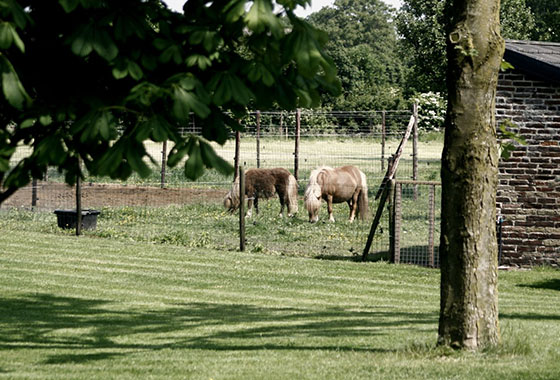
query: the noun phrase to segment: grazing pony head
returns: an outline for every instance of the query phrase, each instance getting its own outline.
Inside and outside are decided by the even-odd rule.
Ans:
[[[326,174],[325,172],[326,167],[322,167],[312,171],[310,176],[309,183],[306,189],[304,196],[304,203],[309,215],[309,222],[314,223],[318,221],[322,197],[322,190],[321,186],[319,182],[319,176],[322,176]]]

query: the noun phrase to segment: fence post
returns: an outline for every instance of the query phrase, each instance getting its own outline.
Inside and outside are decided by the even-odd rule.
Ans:
[[[240,251],[245,251],[245,213],[244,209],[245,209],[244,205],[245,199],[245,176],[244,167],[242,166],[239,170],[239,199],[240,203],[239,208],[239,219],[240,241]]]
[[[35,178],[33,178],[32,183],[32,197],[31,201],[32,211],[35,211],[37,204],[37,179]]]
[[[396,183],[395,193],[394,210],[395,214],[394,223],[394,238],[393,242],[394,244],[393,248],[394,258],[394,263],[400,263],[400,240],[402,217],[402,183]]]
[[[294,176],[296,180],[298,180],[299,158],[300,133],[301,123],[301,109],[298,108],[296,111],[296,128],[295,141],[294,162]]]
[[[81,195],[81,174],[80,176],[81,168],[81,160],[78,155],[77,163],[78,169],[76,177],[76,185],[75,183],[76,191],[76,229],[75,231],[77,237],[81,234],[82,216]]]
[[[163,143],[162,150],[162,154],[161,173],[161,186],[162,190],[165,186],[166,180],[166,171],[167,151],[167,141],[166,139]]]
[[[435,185],[430,185],[429,204],[429,236],[428,245],[429,263],[430,267],[435,268],[434,255],[434,241],[435,219]]]
[[[389,211],[389,254],[391,262],[395,262],[394,242],[395,236],[395,194],[396,194],[395,189],[395,179],[392,179],[389,183],[388,207]]]
[[[381,170],[384,171],[385,169],[385,155],[386,135],[386,111],[382,111],[382,126],[381,147]]]
[[[256,162],[257,168],[260,168],[260,111],[257,110],[256,113]]]
[[[236,180],[239,174],[239,170],[240,150],[240,132],[236,130],[235,137],[235,145],[234,166],[234,181]]]
[[[416,101],[413,106],[414,125],[413,126],[413,172],[412,179],[417,182],[418,176],[418,104]],[[418,196],[418,186],[414,184],[414,200],[416,200]]]

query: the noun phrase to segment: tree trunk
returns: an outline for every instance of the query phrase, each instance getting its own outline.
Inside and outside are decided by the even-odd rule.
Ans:
[[[449,99],[445,127],[445,141],[442,159],[442,217],[440,251],[441,259],[441,302],[438,343],[459,348],[476,349],[499,343],[497,291],[497,248],[495,224],[498,156],[495,127],[495,96],[498,74],[505,44],[499,33],[499,0],[447,0],[447,52],[448,62],[447,83]]]

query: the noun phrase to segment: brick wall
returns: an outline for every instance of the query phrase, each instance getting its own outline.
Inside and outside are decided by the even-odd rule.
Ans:
[[[524,137],[528,144],[517,146],[508,160],[501,159],[499,170],[500,180],[497,197],[497,211],[504,219],[502,233],[502,264],[525,266],[544,264],[560,265],[560,84],[540,81],[522,73],[514,72],[500,73],[496,103],[496,114],[498,124],[505,119],[510,119],[516,126],[509,129]]]

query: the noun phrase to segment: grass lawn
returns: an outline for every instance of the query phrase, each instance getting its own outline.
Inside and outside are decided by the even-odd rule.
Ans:
[[[503,342],[499,347],[479,353],[457,352],[435,347],[439,305],[439,271],[414,266],[317,259],[218,249],[145,241],[128,236],[107,239],[94,234],[77,237],[40,227],[26,228],[13,221],[0,224],[0,378],[81,379],[105,378],[289,379],[557,379],[560,372],[560,271],[549,269],[500,273],[500,314]]]

